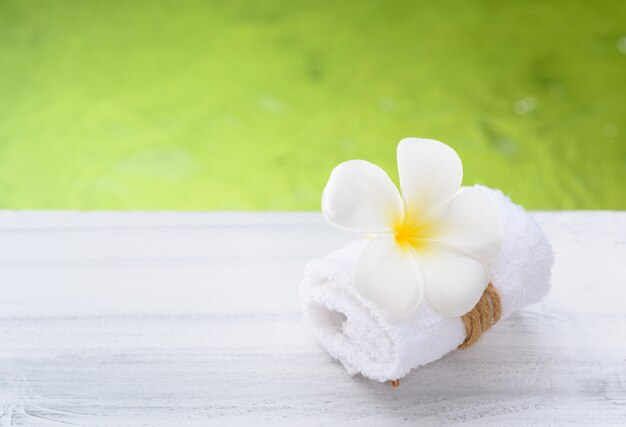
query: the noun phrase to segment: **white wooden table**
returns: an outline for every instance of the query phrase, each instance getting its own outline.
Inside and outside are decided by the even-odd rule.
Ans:
[[[551,296],[496,325],[473,349],[455,352],[410,374],[398,389],[349,375],[329,358],[304,327],[299,312],[298,287],[305,261],[333,250],[353,237],[327,225],[317,213],[40,213],[0,211],[0,420],[3,425],[219,425],[374,425],[467,423],[481,425],[575,424],[626,425],[626,213],[596,212],[536,213],[557,252]]]

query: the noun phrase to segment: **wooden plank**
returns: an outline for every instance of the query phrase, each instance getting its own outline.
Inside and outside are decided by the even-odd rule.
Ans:
[[[357,377],[352,378],[323,351],[300,322],[298,285],[306,260],[334,250],[354,237],[326,225],[318,213],[132,213],[18,212],[0,211],[0,340],[0,422],[4,425],[204,425],[313,424],[338,425],[394,425],[403,422],[433,424],[464,422],[485,425],[572,424],[620,425],[626,423],[626,212],[568,212],[535,214],[553,243],[557,255],[553,291],[547,299],[497,324],[481,343],[412,372],[398,390]]]

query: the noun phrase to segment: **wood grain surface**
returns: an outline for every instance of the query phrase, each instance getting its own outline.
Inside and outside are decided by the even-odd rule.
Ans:
[[[497,324],[477,345],[411,372],[398,389],[349,375],[325,353],[302,324],[299,308],[298,286],[306,261],[334,250],[354,237],[326,225],[318,213],[125,213],[3,212],[0,216],[0,425],[247,425],[434,425],[462,423],[480,425],[626,425],[626,212],[567,212],[534,214],[552,242],[557,257],[550,297]]]

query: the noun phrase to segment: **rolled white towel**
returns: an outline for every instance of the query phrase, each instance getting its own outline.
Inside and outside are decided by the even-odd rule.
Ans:
[[[381,311],[355,291],[352,280],[352,272],[355,260],[367,241],[362,240],[350,244],[327,256],[308,263],[300,290],[305,321],[310,325],[323,346],[332,357],[340,361],[351,375],[359,373],[374,380],[383,382],[403,377],[412,369],[438,359],[461,345],[467,336],[462,318],[449,318],[437,313],[425,299],[410,318],[396,318]],[[504,317],[529,304],[537,302],[550,291],[550,274],[554,257],[550,246],[539,227],[528,213],[499,191],[482,187],[492,198],[501,218],[504,238],[500,252],[488,265],[492,283],[499,294]]]

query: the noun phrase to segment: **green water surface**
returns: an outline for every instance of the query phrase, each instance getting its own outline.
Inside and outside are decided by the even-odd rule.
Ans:
[[[344,160],[361,157],[382,165],[396,180],[395,145],[405,135],[437,138],[455,147],[465,163],[465,184],[481,183],[500,188],[531,209],[626,208],[626,1],[294,1],[14,1],[0,0],[0,208],[62,209],[318,209],[320,194],[332,167]]]

